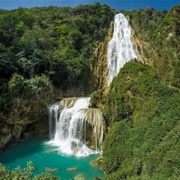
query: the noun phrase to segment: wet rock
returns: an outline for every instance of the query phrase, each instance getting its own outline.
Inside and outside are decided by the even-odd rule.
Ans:
[[[19,139],[22,133],[23,127],[19,125],[15,125],[12,130],[12,134],[15,138]]]
[[[23,133],[22,137],[25,139],[31,138],[33,136],[31,132],[26,132],[24,133]]]
[[[111,22],[110,27],[108,31],[108,36],[106,37],[104,42],[100,43],[96,50],[94,54],[93,61],[93,69],[94,79],[94,83],[96,87],[96,89],[101,89],[107,85],[106,78],[108,73],[107,62],[107,49],[108,43],[112,37],[113,35],[113,30],[114,22]]]
[[[10,134],[0,134],[0,151],[2,149],[9,144],[10,141],[11,143],[12,137],[13,139],[12,134],[8,133]]]
[[[37,135],[47,136],[48,132],[48,116],[47,107],[44,101],[40,101],[40,100],[35,98],[35,99],[31,98],[31,99],[16,98],[14,101],[13,107],[11,112],[5,117],[1,114],[0,115],[0,122],[1,120],[0,127],[0,138],[0,149],[2,149],[7,145],[11,143],[18,142],[19,142],[21,138],[25,138],[26,139],[33,136],[39,134]]]
[[[79,174],[72,179],[74,180],[85,180],[85,177],[83,175]]]
[[[6,124],[0,123],[0,132],[4,134],[9,134],[11,131],[11,126],[10,126]]]
[[[104,160],[102,156],[101,156],[96,159],[91,161],[90,164],[91,166],[98,167],[100,169],[102,169],[102,164]]]
[[[102,180],[100,178],[96,177],[92,180]]]
[[[72,168],[67,168],[67,171],[72,172],[73,171],[77,171],[78,168],[76,167],[70,167]]]
[[[47,172],[54,173],[59,171],[59,168],[52,168],[46,167],[45,170]]]

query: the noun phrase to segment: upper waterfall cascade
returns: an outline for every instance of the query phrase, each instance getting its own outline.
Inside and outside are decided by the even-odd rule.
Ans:
[[[108,71],[107,82],[107,83],[109,87],[114,77],[116,77],[120,70],[126,62],[131,61],[129,60],[137,59],[137,57],[133,47],[133,44],[131,40],[131,29],[129,25],[128,21],[123,14],[119,13],[120,14],[115,15],[114,24],[114,30],[112,39],[110,40],[108,44],[107,57],[107,64],[109,72]]]
[[[85,98],[69,98],[63,99],[60,103],[51,105],[49,108],[50,120],[49,119],[50,127],[50,139],[51,139],[50,143],[57,145],[61,152],[68,155],[85,156],[94,153],[98,152],[98,148],[101,148],[102,143],[103,139],[104,127],[104,121],[102,113],[99,109],[93,108],[88,108],[90,99],[89,97]],[[89,141],[94,141],[92,145]],[[95,146],[90,149],[89,146]]]

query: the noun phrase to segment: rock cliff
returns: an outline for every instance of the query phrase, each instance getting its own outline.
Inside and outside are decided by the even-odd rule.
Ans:
[[[107,68],[107,47],[108,43],[112,37],[113,33],[113,30],[114,22],[112,21],[109,28],[107,37],[106,37],[104,42],[100,43],[99,45],[95,51],[93,59],[93,67],[94,81],[96,89],[101,89],[106,86],[106,80],[108,71]]]
[[[16,98],[15,102],[13,104],[12,110],[9,115],[5,118],[1,117],[0,130],[0,150],[1,150],[9,144],[18,142],[21,138],[28,138],[38,134],[43,136],[47,136],[48,134],[48,124],[47,109],[46,104],[39,100],[35,99],[28,99]]]

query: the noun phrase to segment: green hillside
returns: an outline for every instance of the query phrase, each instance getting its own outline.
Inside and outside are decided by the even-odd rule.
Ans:
[[[180,76],[179,66],[180,59],[179,54],[180,50],[179,41],[179,25],[180,5],[172,8],[169,12],[164,11],[160,12],[150,9],[135,11],[122,11],[129,19],[132,27],[136,35],[144,46],[142,47],[147,60],[147,64],[151,64],[151,66],[135,62],[126,63],[118,75],[113,81],[107,94],[103,93],[102,89],[92,94],[92,101],[95,106],[99,103],[104,104],[104,116],[109,127],[109,130],[106,137],[103,148],[102,160],[99,163],[100,167],[106,172],[106,179],[110,180],[129,179],[156,179],[160,180],[169,179],[175,180],[180,178],[180,152],[179,154],[180,145],[179,141],[180,135],[180,97],[179,84]]]
[[[106,179],[178,179],[179,175],[180,161],[179,157],[180,157],[179,151],[180,145],[179,141],[180,135],[180,123],[179,119],[180,115],[180,95],[179,90],[173,89],[159,83],[159,77],[157,71],[153,68],[147,65],[144,65],[140,63],[127,63],[121,70],[118,76],[116,77],[111,85],[111,88],[106,98],[105,110],[104,114],[108,124],[110,125],[110,129],[106,137],[103,148],[103,154],[104,160],[102,164],[102,168],[107,174]]]

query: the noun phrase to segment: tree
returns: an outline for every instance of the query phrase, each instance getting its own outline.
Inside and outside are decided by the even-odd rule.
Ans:
[[[30,161],[31,162],[27,162],[27,166],[26,168],[22,168],[19,166],[13,170],[11,171],[6,168],[6,167],[1,164],[0,165],[0,180],[30,180],[59,180],[59,178],[57,177],[51,176],[51,175],[47,173],[43,173],[35,176],[34,177],[32,173],[37,169],[34,165],[33,167],[33,163]]]

